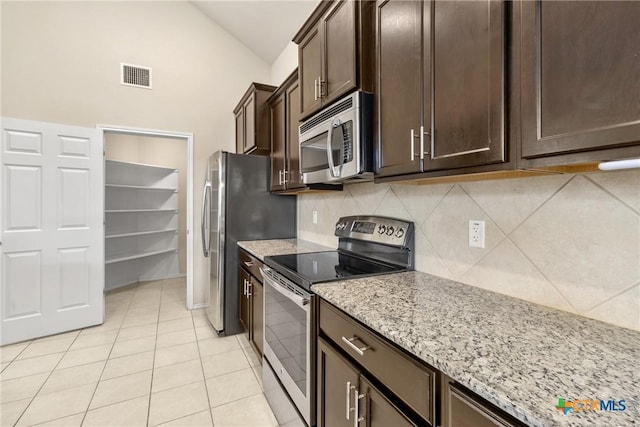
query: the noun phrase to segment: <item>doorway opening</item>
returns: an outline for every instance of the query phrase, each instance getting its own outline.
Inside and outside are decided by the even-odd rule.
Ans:
[[[103,133],[105,156],[105,292],[135,283],[156,280],[186,281],[186,309],[194,309],[193,293],[193,135],[188,133],[113,126],[97,126]]]

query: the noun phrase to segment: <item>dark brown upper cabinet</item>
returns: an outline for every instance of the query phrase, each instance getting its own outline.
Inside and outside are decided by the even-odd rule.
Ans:
[[[338,0],[336,1],[322,1],[292,40],[299,46],[299,70],[301,119],[305,118],[356,88],[371,92],[373,85],[373,1]]]
[[[514,33],[520,37],[521,135],[521,156],[525,159],[524,166],[536,166],[581,163],[636,156],[640,154],[640,1],[524,1],[516,5],[521,9]]]
[[[398,176],[503,163],[507,160],[505,116],[505,99],[506,77],[505,73],[506,7],[504,2],[499,0],[469,1],[435,1],[413,2],[385,0],[376,2],[376,136],[377,156],[376,177]]]
[[[276,87],[253,82],[250,86],[234,110],[236,135],[236,152],[242,154],[270,155],[270,135],[269,131],[270,121],[269,109],[266,101],[276,88]]]
[[[299,108],[300,103],[299,92],[298,71],[295,70],[268,100],[271,113],[271,191],[276,191],[303,189],[307,187],[301,181],[299,161],[299,144],[298,140]]]

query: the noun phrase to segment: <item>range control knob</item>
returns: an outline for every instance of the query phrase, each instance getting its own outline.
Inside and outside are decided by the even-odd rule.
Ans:
[[[390,236],[392,236],[395,230],[396,229],[392,226],[389,226],[387,229],[387,230],[386,234]]]
[[[400,238],[404,236],[405,230],[403,228],[399,228],[396,233],[396,237]]]
[[[384,225],[380,225],[378,231],[379,234],[384,234],[386,231],[386,226]]]

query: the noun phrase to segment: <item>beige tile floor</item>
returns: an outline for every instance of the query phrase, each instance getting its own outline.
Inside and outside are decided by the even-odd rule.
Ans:
[[[106,294],[106,322],[102,325],[7,346],[0,348],[1,361],[0,386],[0,425],[95,426],[277,426],[276,421],[262,393],[260,363],[243,335],[219,338],[213,332],[202,310],[187,311],[185,301],[185,284],[183,278],[143,283]]]

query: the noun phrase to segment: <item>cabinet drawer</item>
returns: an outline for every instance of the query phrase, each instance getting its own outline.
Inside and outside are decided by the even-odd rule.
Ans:
[[[442,423],[443,427],[464,427],[468,426],[479,427],[526,427],[526,426],[492,405],[481,398],[466,390],[454,382],[449,377],[442,376]]]
[[[263,263],[258,259],[242,249],[240,249],[239,260],[240,258],[240,265],[250,272],[254,276],[262,283],[262,276],[259,269],[263,266]]]
[[[433,425],[433,415],[436,373],[415,361],[358,324],[347,315],[324,301],[320,303],[320,328],[323,333],[348,354],[360,365],[386,386],[410,407]]]

